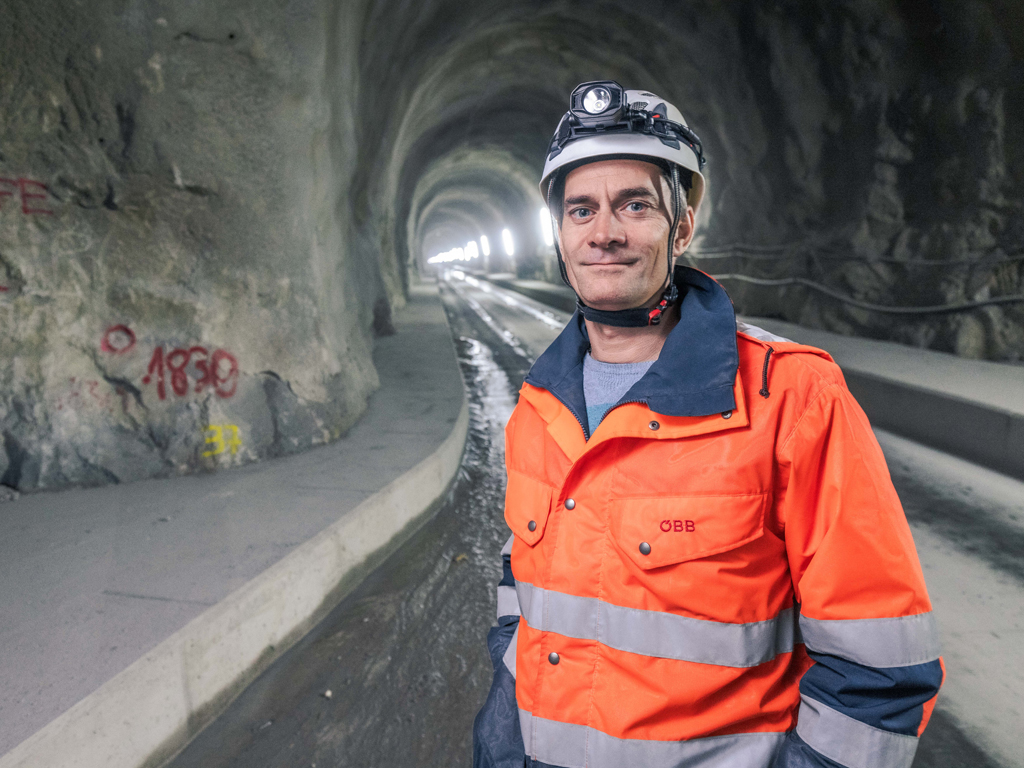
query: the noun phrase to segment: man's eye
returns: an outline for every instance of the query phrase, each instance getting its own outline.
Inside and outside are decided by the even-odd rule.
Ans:
[[[588,209],[574,209],[570,215],[575,218],[580,219],[589,217],[591,213]]]
[[[628,204],[627,207],[630,212],[638,213],[643,211],[647,206],[641,202],[635,201]]]

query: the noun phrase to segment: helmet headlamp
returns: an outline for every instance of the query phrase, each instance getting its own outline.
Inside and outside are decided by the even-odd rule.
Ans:
[[[570,111],[582,125],[593,127],[613,124],[621,120],[624,104],[624,89],[616,81],[593,81],[581,84],[575,88],[570,97]]]
[[[584,109],[588,114],[595,115],[599,114],[609,107],[611,103],[611,95],[607,89],[603,87],[593,87],[584,94],[583,101],[583,105]]]
[[[579,84],[570,95],[570,109],[561,122],[549,147],[548,161],[559,155],[567,144],[579,139],[601,135],[634,133],[654,137],[668,147],[678,150],[683,143],[692,150],[697,161],[697,171],[702,170],[705,162],[700,139],[687,125],[668,119],[666,102],[659,101],[649,110],[647,101],[628,103],[625,89],[615,81],[592,81]],[[654,97],[646,93],[640,95]]]

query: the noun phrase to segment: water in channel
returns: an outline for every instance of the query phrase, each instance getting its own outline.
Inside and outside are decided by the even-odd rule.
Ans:
[[[494,622],[494,587],[500,578],[500,550],[508,534],[502,515],[504,496],[504,428],[529,363],[447,291],[443,292],[469,400],[470,426],[462,468],[434,518],[388,559],[307,636],[272,665],[170,764],[176,768],[295,768],[299,766],[457,766],[471,763],[471,722],[487,694],[492,672],[484,638]]]

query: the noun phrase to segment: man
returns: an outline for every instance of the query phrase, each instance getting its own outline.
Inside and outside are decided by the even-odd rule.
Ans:
[[[531,369],[507,428],[508,483],[505,518],[514,535],[503,550],[505,572],[498,590],[499,625],[487,638],[496,671],[492,691],[474,726],[475,767],[664,768],[675,766],[909,768],[943,677],[934,620],[911,535],[870,425],[828,354],[738,323],[722,286],[698,270],[673,266],[689,245],[704,188],[701,145],[676,109],[656,96],[607,81],[578,86],[551,144],[542,183],[556,226],[564,276],[579,298],[577,314]]]

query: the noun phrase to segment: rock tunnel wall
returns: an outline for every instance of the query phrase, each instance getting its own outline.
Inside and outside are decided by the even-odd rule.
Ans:
[[[0,484],[26,490],[96,484],[214,469],[309,448],[337,438],[358,418],[378,381],[371,360],[374,333],[388,333],[391,311],[402,304],[410,273],[428,255],[486,234],[494,245],[488,269],[554,279],[552,253],[539,241],[537,178],[551,132],[575,83],[604,76],[651,89],[677,103],[706,144],[709,186],[693,263],[713,273],[745,276],[725,281],[741,310],[981,357],[1019,361],[1024,354],[1024,311],[1018,303],[899,319],[837,300],[805,285],[758,285],[748,279],[804,278],[864,304],[914,306],[973,302],[1022,293],[1022,25],[1024,13],[1010,0],[810,2],[391,2],[173,3],[154,0],[4,0],[0,40]],[[515,233],[514,258],[495,248],[505,226]]]
[[[376,255],[361,256],[349,193],[357,159],[355,48],[349,26],[318,3],[272,3],[48,2],[7,0],[0,32],[0,347],[0,482],[23,490],[120,481],[221,467],[303,449],[337,438],[358,418],[378,380],[370,360],[374,304],[402,301],[392,266]]]

